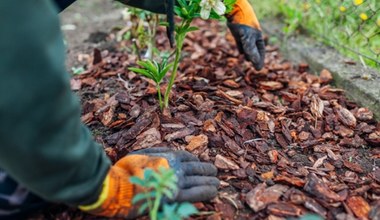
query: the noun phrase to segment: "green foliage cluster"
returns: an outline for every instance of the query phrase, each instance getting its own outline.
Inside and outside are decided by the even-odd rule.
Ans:
[[[311,214],[307,214],[298,219],[301,220],[323,220],[323,218],[317,215]]]
[[[162,97],[161,90],[160,86],[163,79],[166,75],[168,73],[169,69],[173,67],[173,63],[168,63],[168,62],[167,58],[163,58],[161,63],[156,62],[155,60],[151,61],[151,60],[138,61],[137,64],[143,68],[136,68],[132,67],[128,69],[134,72],[138,73],[148,78],[153,80],[156,84],[156,86],[159,102],[160,109],[163,109],[164,105]]]
[[[374,0],[268,0],[264,1],[250,0],[255,7],[261,17],[279,16],[284,20],[287,25],[283,31],[288,34],[293,34],[300,30],[304,30],[325,43],[334,47],[343,53],[357,60],[363,59],[368,65],[380,68],[379,64],[375,60],[380,61],[380,1]],[[279,7],[272,7],[277,4]]]
[[[166,220],[179,220],[187,218],[191,215],[198,213],[198,210],[190,203],[174,203],[170,204],[162,202],[164,198],[171,199],[174,197],[174,194],[177,190],[177,179],[175,173],[173,169],[168,169],[160,167],[157,173],[151,169],[145,169],[144,174],[144,178],[135,177],[131,177],[130,181],[134,184],[141,186],[144,191],[142,193],[135,195],[132,202],[135,204],[140,203],[139,213],[142,214],[148,212],[151,220],[155,220],[159,219]]]
[[[183,45],[186,35],[190,32],[198,30],[198,28],[191,25],[192,21],[196,18],[200,17],[200,13],[202,9],[201,4],[201,0],[177,0],[178,4],[174,7],[174,11],[181,20],[175,26],[175,47],[173,52],[169,58],[161,57],[160,59],[165,61],[165,67],[160,67],[157,62],[153,61],[155,59],[151,58],[150,60],[139,62],[138,65],[142,68],[129,68],[129,70],[133,71],[142,75],[155,81],[161,110],[168,107],[170,94],[176,78],[179,64],[181,56]],[[172,67],[171,69],[171,73],[167,87],[162,100],[162,96],[160,90],[161,81],[162,81],[169,70],[168,66]],[[223,2],[226,8],[226,12],[227,14],[231,9],[236,0],[224,0]],[[223,19],[223,16],[217,14],[215,10],[211,10],[210,17],[208,18],[215,19]],[[211,4],[215,3],[216,0],[209,0],[210,5]]]
[[[156,52],[155,44],[155,40],[156,30],[159,24],[160,15],[144,10],[136,8],[130,7],[126,7],[123,12],[123,15],[126,21],[130,23],[130,27],[122,30],[122,35],[120,40],[132,40],[134,43],[133,52],[137,54],[140,59],[141,57],[141,52],[145,51],[144,58],[153,59],[153,53]]]

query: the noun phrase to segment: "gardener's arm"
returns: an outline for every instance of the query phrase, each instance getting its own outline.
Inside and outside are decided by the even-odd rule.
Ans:
[[[160,14],[166,13],[164,1],[148,0],[115,0],[131,6],[139,8],[153,12],[158,13],[162,13]],[[59,9],[59,11],[62,11],[76,1],[77,0],[54,0],[55,3]]]
[[[86,203],[90,203],[97,199],[104,178],[110,166],[110,162],[99,145],[94,142],[89,131],[80,121],[80,108],[77,98],[70,92],[69,76],[64,67],[65,51],[56,10],[51,0],[28,1],[18,0],[0,0],[0,58],[0,167],[7,171],[11,176],[34,193],[49,201],[62,202],[73,205]]]
[[[217,168],[209,164],[199,162],[197,158],[186,152],[174,152],[167,149],[147,150],[124,158],[112,167],[102,148],[93,141],[90,132],[80,121],[80,112],[78,100],[70,91],[69,76],[65,71],[64,62],[65,53],[56,9],[51,0],[28,1],[16,0],[1,0],[0,5],[0,27],[0,98],[0,167],[27,189],[48,201],[59,202],[74,206],[79,206],[82,210],[98,215],[107,216],[136,217],[136,207],[132,205],[132,197],[140,192],[137,187],[129,182],[129,178],[136,175],[141,177],[145,168],[169,167],[176,170],[178,189],[175,201],[203,201],[213,198],[216,194],[216,188],[219,182],[215,177]]]

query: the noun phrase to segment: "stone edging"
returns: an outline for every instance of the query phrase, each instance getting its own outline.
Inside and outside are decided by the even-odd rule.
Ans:
[[[306,36],[301,35],[293,36],[289,38],[285,37],[282,30],[283,25],[282,25],[277,21],[265,21],[263,24],[263,29],[266,35],[277,37],[282,43],[280,46],[282,52],[286,59],[296,63],[304,62],[308,63],[312,72],[318,74],[324,69],[328,70],[332,73],[334,80],[334,85],[345,90],[348,97],[363,106],[372,110],[376,118],[380,120],[380,73],[373,69],[365,67],[359,64],[347,64],[348,59],[337,52],[336,50],[326,46]],[[371,79],[362,79],[363,75],[371,76]]]

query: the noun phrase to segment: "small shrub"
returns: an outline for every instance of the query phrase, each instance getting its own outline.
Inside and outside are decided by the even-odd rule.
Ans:
[[[140,203],[141,205],[138,211],[141,215],[147,211],[151,220],[155,220],[159,219],[166,220],[179,220],[187,218],[191,215],[198,213],[198,211],[192,204],[188,203],[176,203],[168,204],[163,202],[165,198],[172,199],[174,196],[174,194],[177,190],[177,179],[175,173],[173,169],[167,169],[160,167],[157,172],[150,169],[145,169],[143,179],[136,177],[131,177],[130,180],[133,183],[140,186],[144,189],[144,192],[136,195],[133,199],[133,204]],[[160,207],[162,207],[162,211],[159,211]]]

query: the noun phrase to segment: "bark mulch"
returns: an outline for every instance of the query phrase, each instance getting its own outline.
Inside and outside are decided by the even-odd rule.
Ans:
[[[185,43],[185,53],[180,66],[180,72],[173,90],[169,110],[162,113],[157,107],[156,90],[153,82],[125,69],[130,66],[135,66],[136,56],[126,52],[94,51],[94,55],[88,57],[88,71],[71,79],[72,89],[80,95],[83,108],[82,121],[90,127],[97,141],[102,144],[110,158],[115,161],[133,150],[161,146],[187,150],[218,167],[221,184],[218,197],[209,202],[195,204],[203,214],[192,219],[265,219],[276,220],[300,217],[306,213],[315,213],[327,219],[380,219],[380,147],[380,123],[374,120],[372,112],[346,99],[344,91],[331,86],[332,76],[326,69],[318,76],[310,74],[307,64],[295,65],[283,59],[276,46],[267,46],[266,66],[262,71],[257,71],[239,55],[232,37],[223,26],[215,22],[196,21],[201,30],[190,34]],[[76,211],[57,209],[55,219],[86,219],[90,217]],[[161,30],[157,40],[157,48],[168,48],[165,32]],[[123,42],[127,48],[129,42]]]

